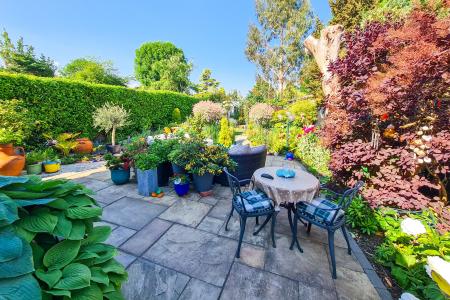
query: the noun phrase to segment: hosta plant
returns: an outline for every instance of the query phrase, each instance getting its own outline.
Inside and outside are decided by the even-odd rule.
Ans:
[[[121,284],[128,277],[124,267],[113,258],[118,253],[115,247],[103,243],[112,231],[108,226],[94,226],[94,221],[99,221],[102,210],[89,195],[90,191],[79,184],[65,180],[53,180],[43,181],[38,177],[0,177],[0,295],[6,299],[59,299],[63,297],[69,299],[123,299],[120,290]]]

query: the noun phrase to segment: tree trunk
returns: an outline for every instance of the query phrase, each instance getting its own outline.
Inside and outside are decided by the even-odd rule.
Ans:
[[[311,35],[304,41],[304,45],[308,51],[312,54],[322,74],[322,88],[325,95],[327,97],[337,92],[339,85],[338,78],[331,73],[328,69],[329,64],[338,58],[343,33],[344,33],[342,25],[331,25],[333,26],[328,26],[322,30],[319,39],[315,38]]]
[[[112,146],[115,146],[115,133],[116,129],[114,126],[112,129],[111,138],[112,142]]]

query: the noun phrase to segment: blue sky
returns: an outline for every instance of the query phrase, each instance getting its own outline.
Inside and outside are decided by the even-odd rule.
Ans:
[[[24,1],[2,0],[2,8],[0,12],[0,29],[5,29],[15,41],[21,35],[26,43],[34,46],[38,54],[43,53],[53,59],[61,67],[74,58],[92,56],[105,60],[112,60],[121,75],[133,75],[135,49],[139,47],[143,42],[160,40],[172,42],[183,50],[188,58],[195,65],[190,79],[196,82],[202,69],[210,68],[215,76],[227,90],[238,89],[245,95],[254,83],[255,73],[255,66],[246,59],[244,52],[248,25],[255,22],[254,2],[250,0],[217,0],[127,1],[110,0],[84,1],[58,1],[54,0]],[[330,18],[330,11],[327,0],[312,0],[314,12],[326,23]]]

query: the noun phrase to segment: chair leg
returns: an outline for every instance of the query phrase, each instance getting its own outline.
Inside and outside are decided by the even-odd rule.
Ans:
[[[311,230],[312,223],[310,222],[308,222],[307,227],[307,233],[309,234]]]
[[[297,228],[299,219],[295,213],[294,216],[294,220],[292,228],[292,241],[290,246],[290,250],[293,250],[294,243],[297,247],[300,252],[303,253],[303,249],[300,246],[297,236]]]
[[[278,213],[277,211],[274,211],[272,215],[271,233],[272,243],[273,248],[276,248],[275,233],[276,217]]]
[[[228,231],[228,228],[227,227],[232,215],[233,215],[234,208],[232,204],[231,210],[229,214],[226,222],[225,231]]]
[[[257,215],[256,220],[256,225],[259,225],[259,217]]]
[[[334,246],[334,231],[328,230],[328,238],[329,250],[331,259],[332,267],[332,278],[335,279],[337,278],[336,271],[335,251]]]
[[[273,215],[268,215],[261,226],[253,233],[253,235],[257,235],[265,226],[268,222],[272,216]]]
[[[345,225],[342,225],[341,229],[343,233],[345,239],[348,247],[348,254],[351,255],[351,248],[349,240],[347,231],[345,227]]]
[[[241,215],[240,222],[240,234],[239,239],[238,246],[236,254],[236,258],[239,258],[240,256],[240,250],[242,242],[243,237],[244,235],[246,224],[246,217],[242,217]]]

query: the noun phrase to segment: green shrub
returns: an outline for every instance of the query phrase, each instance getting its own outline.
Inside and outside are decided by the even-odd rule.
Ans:
[[[131,124],[121,131],[121,138],[151,127],[163,127],[171,122],[174,108],[179,108],[183,119],[191,113],[193,104],[198,100],[190,96],[174,92],[164,91],[153,91],[135,90],[124,87],[86,83],[57,78],[44,78],[26,75],[11,74],[0,72],[0,99],[20,99],[23,103],[23,107],[27,109],[27,119],[33,126],[33,134],[26,137],[25,142],[34,145],[42,141],[43,132],[53,135],[65,132],[82,132],[93,140],[98,132],[93,126],[92,112],[107,102],[122,105],[130,114]],[[2,108],[5,100],[0,100]]]
[[[295,154],[309,170],[316,174],[327,177],[331,177],[331,173],[328,167],[330,160],[330,151],[321,144],[317,136],[312,133],[301,136],[298,140],[297,146],[295,150]]]
[[[304,126],[313,124],[317,119],[317,106],[315,100],[298,100],[287,109],[295,116],[294,124],[298,126]]]
[[[94,226],[94,222],[99,221],[102,210],[82,185],[65,180],[56,180],[42,181],[38,176],[22,177],[0,177],[0,295],[6,295],[6,299],[41,299],[41,295],[46,299],[59,299],[63,298],[80,299],[123,299],[120,292],[121,284],[128,278],[124,267],[113,258],[118,252],[114,246],[104,244],[111,232],[110,226]]]
[[[151,143],[148,147],[148,152],[153,154],[157,156],[161,161],[162,162],[167,162],[169,153],[173,150],[175,146],[178,142],[176,139],[167,139],[165,140],[157,139]]]
[[[233,128],[231,127],[227,118],[223,117],[220,122],[220,128],[218,140],[219,144],[220,144],[226,147],[230,147],[233,143],[233,136],[234,136],[233,132]]]
[[[31,131],[32,127],[31,121],[26,118],[27,114],[27,110],[24,106],[22,101],[15,99],[10,100],[0,100],[0,143],[6,143],[11,142],[21,144],[23,140],[31,135]]]
[[[346,212],[346,222],[351,228],[358,229],[364,234],[371,235],[377,232],[379,228],[378,222],[374,212],[364,200],[361,195],[356,195],[351,204],[348,208]]]
[[[177,124],[181,123],[182,120],[181,113],[180,109],[176,107],[176,109],[175,107],[172,113],[172,123],[173,121],[176,125]]]
[[[144,152],[146,153],[141,153],[137,154],[134,158],[135,167],[141,170],[151,170],[156,169],[161,162],[162,162],[161,158],[156,155],[157,154],[150,153]]]
[[[39,163],[44,161],[45,157],[45,155],[44,151],[40,150],[35,150],[26,154],[26,163],[27,165],[31,165]]]

